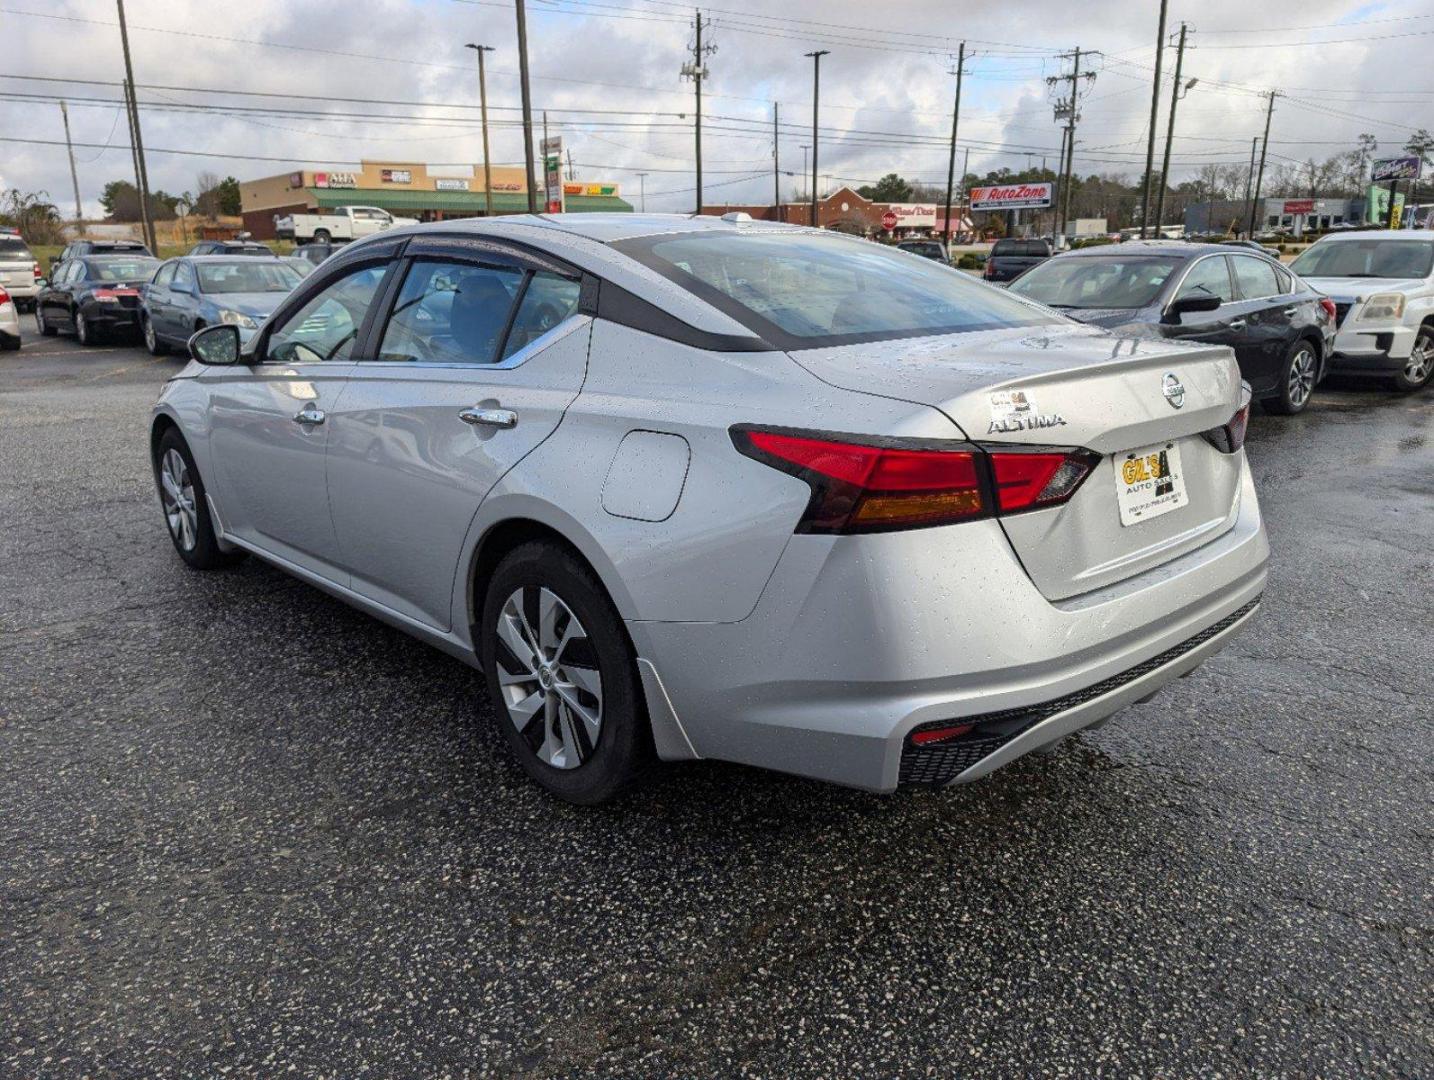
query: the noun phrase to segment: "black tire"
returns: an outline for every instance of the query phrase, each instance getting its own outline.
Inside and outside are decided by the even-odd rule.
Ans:
[[[1320,348],[1307,339],[1300,339],[1291,344],[1281,368],[1276,393],[1262,400],[1263,407],[1268,413],[1287,416],[1298,414],[1306,408],[1319,380],[1321,363]]]
[[[142,315],[141,320],[141,331],[147,351],[153,356],[160,357],[168,354],[170,350],[168,345],[161,340],[154,329],[151,320],[147,315]]]
[[[187,444],[177,429],[171,426],[160,439],[153,463],[157,488],[167,531],[180,558],[193,569],[209,571],[232,565],[243,559],[244,552],[225,552],[220,549],[214,533],[203,482]],[[171,453],[177,453],[183,462],[191,488],[190,501],[193,507],[192,541],[187,543],[182,530],[170,524],[171,515],[166,500],[163,474],[167,457]]]
[[[37,304],[34,310],[37,329],[42,336],[49,337],[56,336],[57,330],[47,322],[41,309]]]
[[[1397,390],[1404,393],[1411,393],[1427,386],[1434,375],[1434,327],[1425,324],[1418,330],[1410,358],[1405,367],[1394,377],[1394,385]]]
[[[330,232],[325,229],[318,229],[313,233],[312,241],[316,243],[329,244],[332,239]]]
[[[19,337],[11,337],[6,335],[0,337],[0,351],[17,351],[21,349],[22,341]]]
[[[96,346],[99,342],[99,333],[89,323],[82,310],[76,309],[74,320],[76,341],[82,346],[87,347]]]
[[[632,647],[617,613],[600,582],[586,566],[561,546],[533,541],[514,549],[498,564],[488,584],[480,618],[480,655],[500,728],[523,769],[548,792],[575,805],[598,805],[619,796],[654,760],[651,734]],[[499,621],[511,597],[521,596],[531,624],[534,620],[541,590],[551,592],[587,635],[573,638],[551,664],[556,681],[575,693],[574,681],[566,674],[574,668],[598,675],[600,692],[597,737],[593,743],[571,712],[562,712],[561,696],[551,689],[542,691],[537,678],[508,686],[515,696],[554,695],[555,707],[551,713],[539,706],[523,727],[510,709],[499,667],[511,676],[535,667],[521,660],[499,637]],[[578,765],[563,767],[540,757],[551,740],[557,740],[565,722],[570,724]],[[557,626],[568,627],[559,614]],[[554,633],[567,637],[565,628]]]

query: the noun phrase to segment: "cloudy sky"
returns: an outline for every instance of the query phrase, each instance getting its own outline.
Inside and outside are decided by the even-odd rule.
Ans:
[[[975,172],[1056,160],[1060,144],[1045,79],[1068,70],[1070,49],[1093,53],[1076,154],[1079,171],[1137,174],[1143,165],[1158,11],[1157,0],[1025,0],[983,5],[919,0],[860,3],[853,0],[723,0],[703,12],[710,76],[704,87],[705,201],[771,201],[773,105],[780,107],[783,197],[791,197],[811,138],[812,62],[803,54],[822,48],[820,170],[831,184],[870,181],[887,172],[944,185],[958,41],[969,49],[959,144]],[[494,162],[522,162],[515,18],[508,0],[131,0],[127,12],[152,187],[191,191],[201,170],[249,178],[373,159],[451,164],[480,161],[476,66],[467,42],[491,44],[489,84]],[[1369,131],[1391,152],[1417,127],[1434,127],[1434,11],[1425,0],[1362,3],[1337,0],[1170,0],[1169,29],[1191,26],[1184,75],[1201,80],[1180,106],[1173,172],[1178,180],[1206,162],[1243,163],[1264,119],[1264,90],[1280,89],[1270,142],[1271,160],[1325,158]],[[651,210],[689,210],[693,200],[692,86],[679,73],[691,53],[693,10],[668,0],[528,0],[529,42],[534,104],[570,148],[578,180],[616,180],[635,205],[642,184]],[[85,212],[98,213],[96,198],[105,181],[132,176],[119,90],[123,67],[115,5],[108,0],[0,0],[0,187],[46,192],[66,209],[72,201],[63,144],[58,98],[68,100]]]

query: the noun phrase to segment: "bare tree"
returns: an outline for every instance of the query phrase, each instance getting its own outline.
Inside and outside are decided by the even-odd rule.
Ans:
[[[218,175],[211,171],[206,170],[198,173],[196,180],[197,195],[193,203],[195,211],[204,214],[211,222],[217,220],[220,210],[220,198],[218,188],[222,181]]]

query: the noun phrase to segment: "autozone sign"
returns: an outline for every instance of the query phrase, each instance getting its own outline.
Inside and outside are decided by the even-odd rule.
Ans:
[[[972,188],[969,193],[969,205],[971,210],[1002,210],[1047,207],[1053,203],[1054,183],[1050,182],[1023,183]]]

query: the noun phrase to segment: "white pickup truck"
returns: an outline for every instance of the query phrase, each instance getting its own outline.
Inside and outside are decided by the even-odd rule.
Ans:
[[[393,216],[381,208],[361,206],[341,206],[326,214],[294,214],[275,218],[276,233],[279,238],[300,241],[325,242],[351,240],[399,226],[417,224],[416,219]]]

